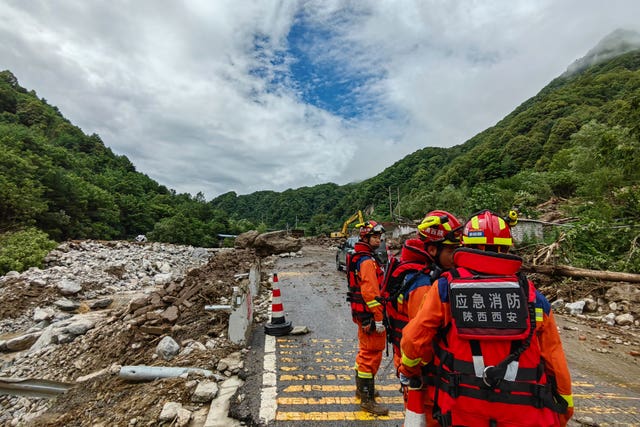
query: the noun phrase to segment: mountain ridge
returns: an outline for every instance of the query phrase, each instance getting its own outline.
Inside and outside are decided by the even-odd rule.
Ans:
[[[591,49],[587,53],[584,57],[578,59],[568,66],[566,71],[562,76],[567,77],[575,73],[612,58],[640,48],[640,35],[637,31],[624,29],[617,29],[606,36]]]

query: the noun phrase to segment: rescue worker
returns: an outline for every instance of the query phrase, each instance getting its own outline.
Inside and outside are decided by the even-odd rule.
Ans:
[[[397,266],[391,273],[402,277],[401,289],[389,292],[391,300],[387,305],[387,315],[391,324],[390,341],[393,345],[394,355],[394,364],[397,371],[401,361],[400,344],[401,332],[407,322],[417,314],[422,301],[433,281],[437,280],[441,273],[453,267],[453,252],[460,244],[460,235],[462,226],[456,217],[450,213],[442,210],[435,210],[427,213],[418,228],[418,238],[408,239],[403,244]]]
[[[359,240],[354,246],[354,253],[349,255],[347,263],[347,277],[349,289],[347,300],[351,303],[353,321],[358,325],[358,336],[359,348],[355,363],[356,377],[356,396],[361,398],[360,408],[368,412],[377,415],[388,415],[389,408],[376,402],[375,383],[375,376],[380,366],[386,343],[386,333],[383,321],[383,309],[380,296],[380,287],[383,277],[383,272],[374,255],[375,249],[379,247],[384,229],[382,225],[370,219],[359,225]]]
[[[460,234],[462,230],[462,225],[456,217],[447,211],[439,210],[435,210],[426,214],[418,228],[419,239],[424,243],[424,248],[430,258],[430,276],[433,281],[438,278],[442,273],[454,267],[453,256],[454,250],[460,246]],[[410,299],[407,307],[409,318],[415,317],[422,302],[424,295],[416,294]]]
[[[439,210],[434,210],[427,213],[418,228],[418,239],[411,239],[406,241],[400,256],[401,263],[408,262],[422,263],[424,267],[419,271],[407,273],[404,279],[405,283],[410,283],[405,292],[398,297],[398,311],[401,315],[401,321],[392,321],[393,324],[399,324],[400,330],[394,340],[394,363],[397,373],[401,363],[400,340],[402,336],[402,329],[410,319],[415,318],[422,304],[423,299],[433,283],[439,278],[442,273],[454,267],[453,256],[454,250],[460,246],[460,234],[462,230],[462,225],[456,217],[447,211]],[[427,427],[435,427],[439,426],[438,422],[432,417],[433,403],[426,392],[426,384],[420,384],[416,390],[406,385],[402,385],[406,416],[423,419]],[[416,412],[407,404],[410,399],[422,407]],[[422,377],[427,378],[427,367],[423,367]],[[415,393],[420,396],[411,396]]]
[[[434,416],[442,426],[509,427],[521,426],[538,427],[565,426],[573,413],[570,375],[554,317],[548,301],[520,271],[522,258],[508,253],[513,241],[508,224],[517,222],[517,214],[505,219],[486,209],[472,216],[462,231],[462,247],[454,252],[455,268],[443,275],[428,293],[418,314],[404,329],[401,344],[402,354],[401,381],[406,382],[421,375],[420,366],[432,361],[435,368],[435,384],[428,389],[434,401]]]

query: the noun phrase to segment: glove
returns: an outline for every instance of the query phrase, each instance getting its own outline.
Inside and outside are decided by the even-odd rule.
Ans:
[[[565,427],[567,424],[569,420],[573,415],[574,411],[574,407],[568,407],[566,412],[563,414],[559,414],[559,418],[560,424],[561,427]]]
[[[403,373],[399,373],[399,378],[401,385],[405,386],[409,386],[410,382],[410,377],[405,376]]]
[[[414,390],[418,390],[422,388],[422,378],[418,376],[409,377],[404,375],[405,374],[401,373],[399,375],[399,379],[402,386]]]
[[[384,332],[385,332],[385,327],[383,323],[383,321],[376,321],[375,324],[375,332],[380,334]]]

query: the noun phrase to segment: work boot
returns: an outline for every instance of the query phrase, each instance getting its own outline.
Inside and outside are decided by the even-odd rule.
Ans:
[[[375,415],[388,415],[389,411],[387,407],[376,402],[374,392],[375,387],[373,378],[358,378],[357,383],[361,397],[361,401],[360,405],[361,409]]]
[[[356,375],[356,387],[355,396],[357,399],[361,399],[362,397],[360,389],[359,383],[362,379]],[[380,397],[380,395],[378,391],[374,389],[374,397]]]

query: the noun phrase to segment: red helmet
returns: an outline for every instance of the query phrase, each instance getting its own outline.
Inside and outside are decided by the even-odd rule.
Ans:
[[[381,234],[385,232],[385,230],[383,226],[375,221],[371,220],[362,223],[357,225],[360,227],[359,234],[361,239],[367,236],[374,234]]]
[[[458,245],[460,242],[460,233],[462,226],[458,219],[450,213],[442,210],[435,210],[426,214],[420,225],[418,225],[418,231],[421,237],[428,243],[439,243],[453,245]]]
[[[509,217],[505,219],[494,213],[488,210],[483,210],[473,215],[464,227],[462,235],[462,244],[466,246],[471,245],[489,245],[503,247],[509,247],[513,245],[513,242],[510,230],[510,225],[514,225],[517,221],[517,214],[513,211],[509,212]]]

